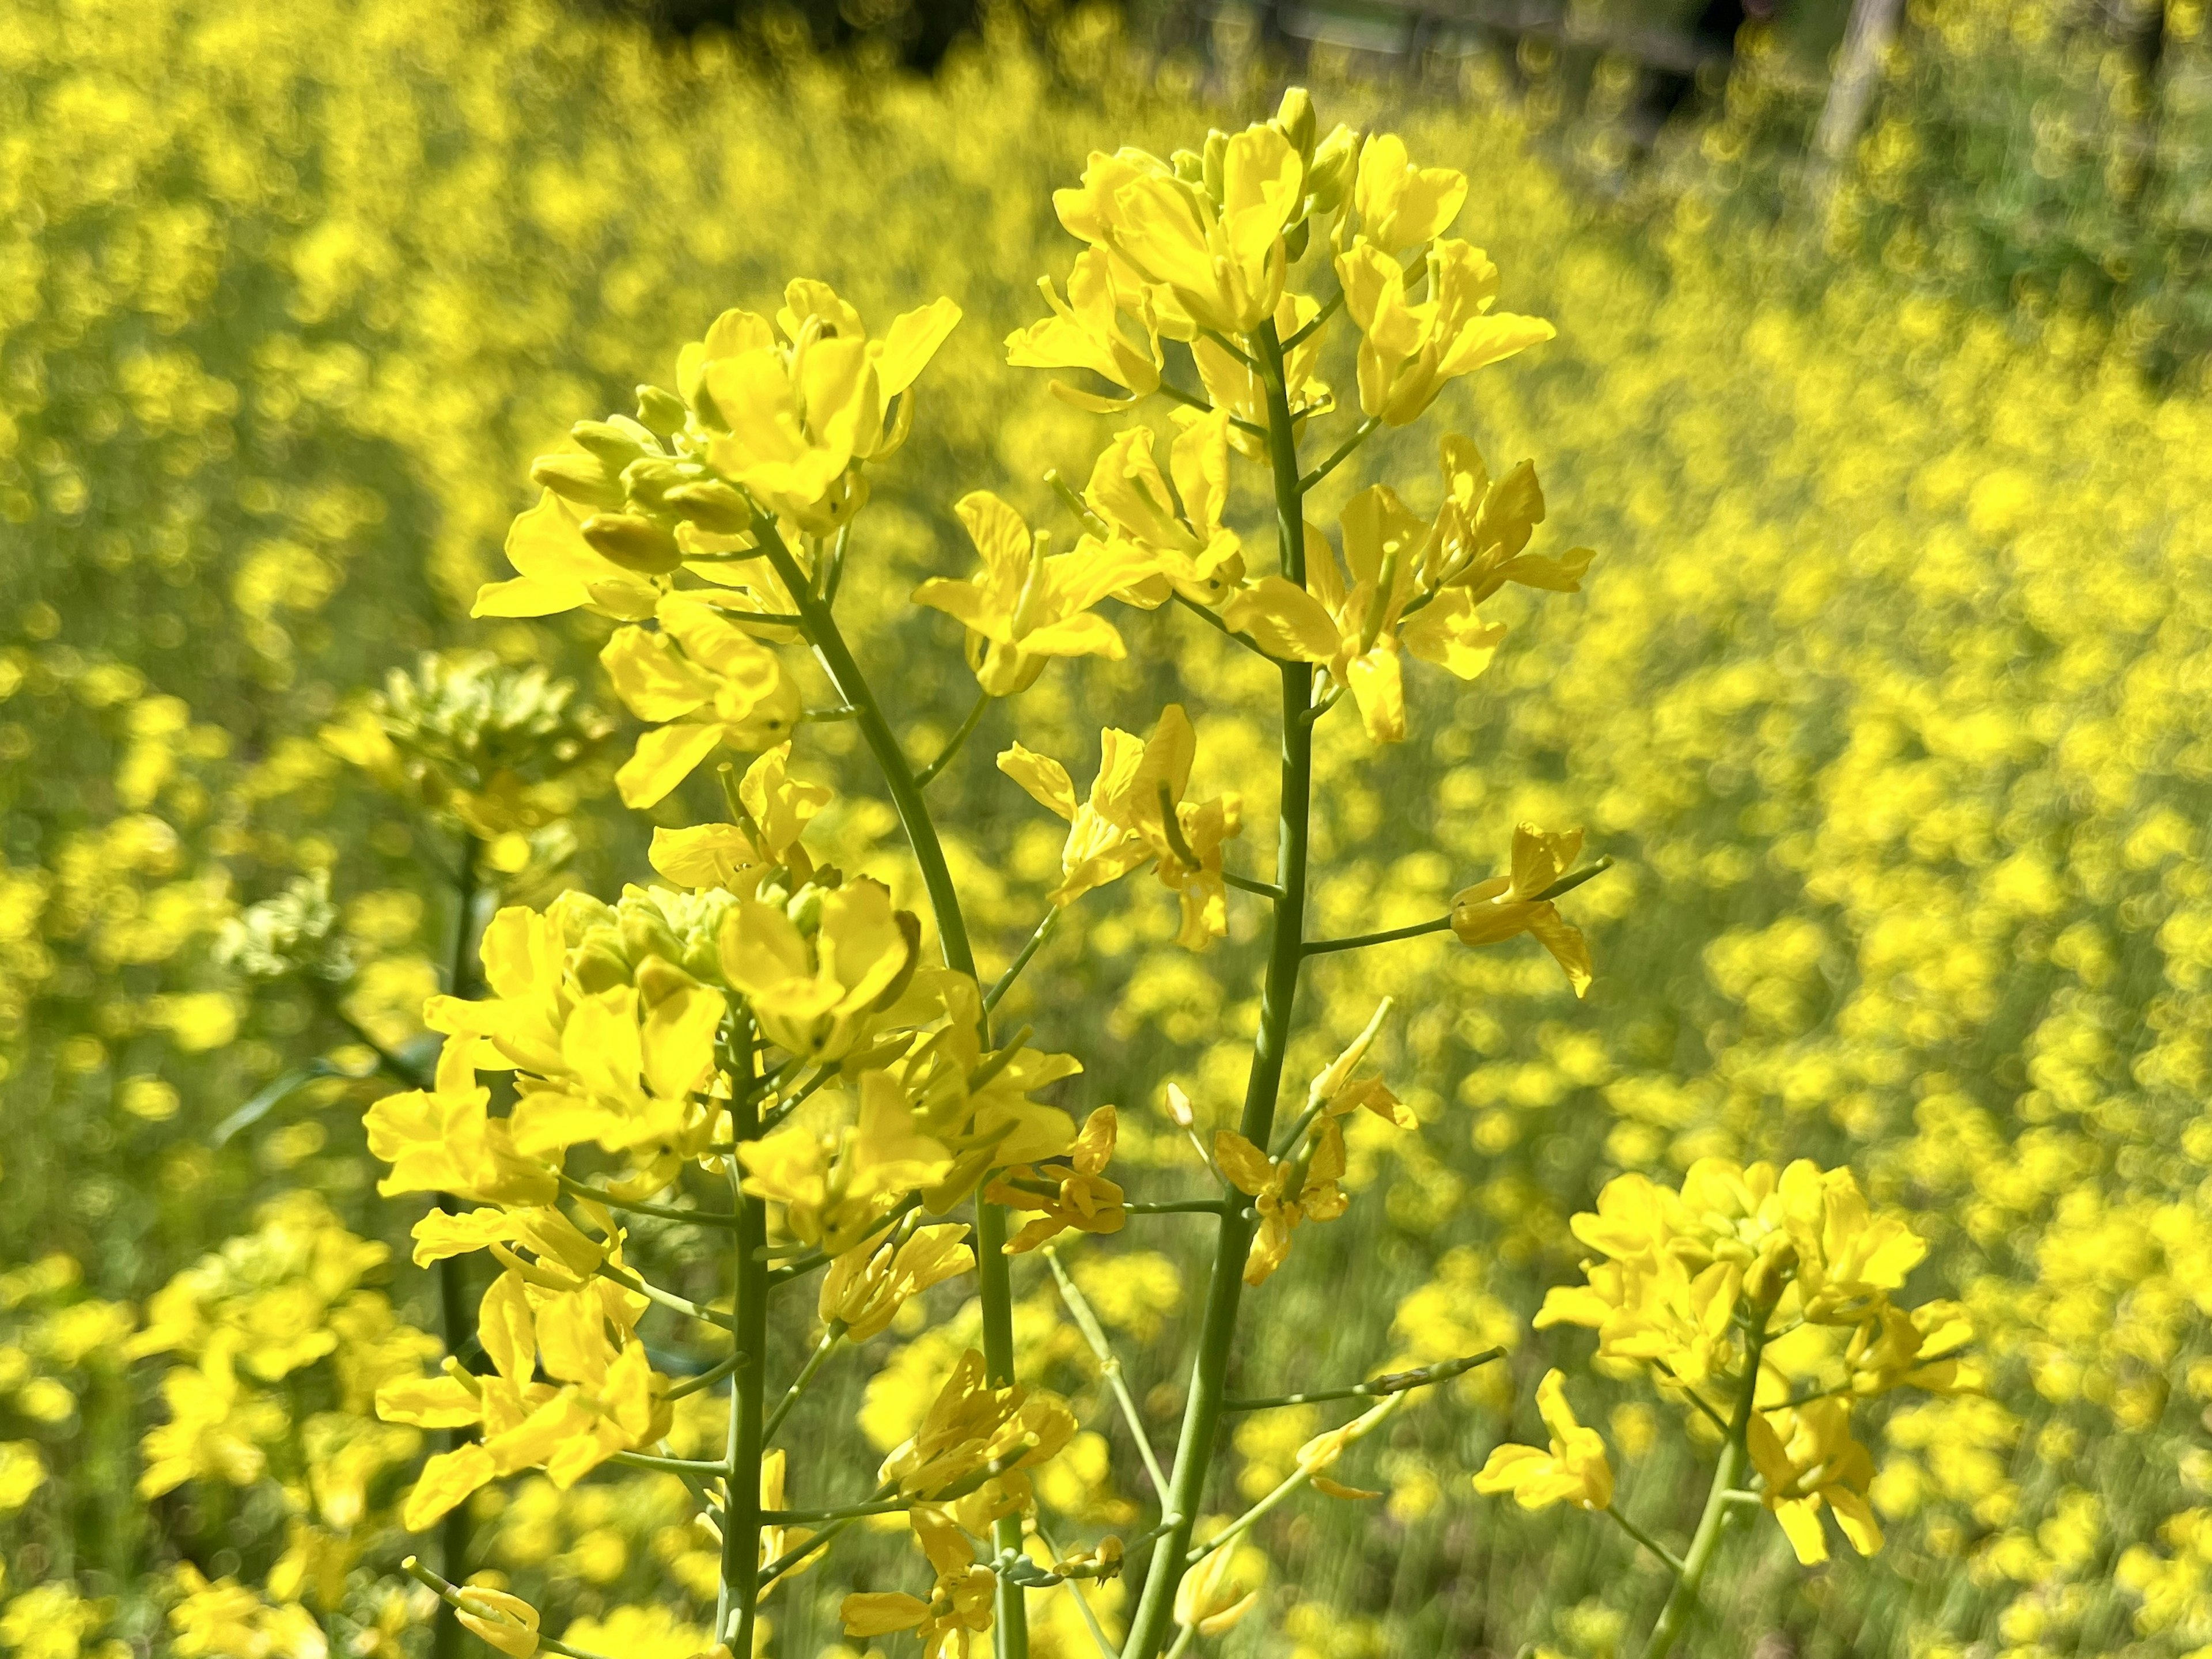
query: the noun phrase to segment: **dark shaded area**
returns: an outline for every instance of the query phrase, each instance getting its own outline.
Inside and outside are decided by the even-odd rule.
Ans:
[[[641,16],[658,31],[684,37],[703,29],[728,29],[744,35],[766,36],[780,46],[803,44],[792,37],[804,33],[804,44],[820,52],[847,53],[865,42],[883,42],[905,69],[933,72],[958,39],[975,32],[981,11],[976,0],[624,0],[615,8]]]

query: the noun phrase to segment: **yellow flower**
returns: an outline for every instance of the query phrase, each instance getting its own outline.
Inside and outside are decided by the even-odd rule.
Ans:
[[[617,694],[637,717],[655,725],[641,737],[635,755],[616,773],[624,805],[641,810],[655,805],[720,746],[760,751],[787,738],[801,713],[798,684],[783,672],[775,653],[696,599],[670,593],[657,605],[658,634],[634,625],[617,629],[600,653]]]
[[[995,1389],[986,1383],[983,1357],[972,1349],[965,1352],[928,1409],[917,1432],[888,1455],[878,1472],[881,1481],[894,1483],[907,1498],[934,1501],[967,1490],[982,1473],[997,1465],[1001,1472],[989,1482],[1005,1494],[1001,1513],[1026,1507],[1031,1500],[1026,1469],[1048,1461],[1075,1435],[1075,1419],[1059,1401],[1017,1385]]]
[[[1313,663],[1352,694],[1371,741],[1401,742],[1407,730],[1399,651],[1401,647],[1468,680],[1486,670],[1505,629],[1482,623],[1471,596],[1463,587],[1423,593],[1417,573],[1419,547],[1430,529],[1386,487],[1376,486],[1354,497],[1340,518],[1349,587],[1328,540],[1312,523],[1306,524],[1306,586],[1302,589],[1280,575],[1270,575],[1236,593],[1222,608],[1224,620],[1277,656]]]
[[[963,1223],[920,1227],[902,1240],[880,1236],[841,1255],[830,1264],[818,1297],[817,1311],[823,1323],[840,1322],[853,1341],[864,1341],[886,1329],[907,1299],[939,1283],[970,1270],[975,1263],[972,1251],[963,1241],[968,1230]]]
[[[1304,1221],[1327,1222],[1343,1215],[1349,1201],[1337,1183],[1347,1167],[1341,1131],[1333,1116],[1318,1119],[1303,1154],[1275,1160],[1240,1134],[1224,1129],[1216,1133],[1214,1157],[1222,1171],[1237,1188],[1254,1198],[1261,1220],[1249,1249],[1243,1276],[1246,1284],[1257,1286],[1280,1267],[1289,1254],[1294,1231]]]
[[[1151,562],[1136,550],[1085,539],[1073,553],[1048,556],[1045,535],[1032,532],[1014,509],[991,492],[977,491],[964,497],[954,507],[984,563],[980,580],[930,578],[915,591],[913,602],[952,615],[967,628],[967,659],[982,690],[994,698],[1015,695],[1034,684],[1049,658],[1097,655],[1120,661],[1127,653],[1118,630],[1090,607],[1147,575]]]
[[[477,1585],[458,1586],[456,1617],[459,1623],[511,1659],[531,1659],[538,1644],[539,1613],[534,1607],[507,1591]]]
[[[1360,150],[1352,195],[1360,239],[1394,258],[1408,248],[1427,243],[1449,227],[1465,202],[1468,184],[1463,173],[1447,167],[1420,167],[1411,163],[1404,142],[1393,133],[1369,137]]]
[[[1109,527],[1107,546],[1144,567],[1116,595],[1133,604],[1155,608],[1176,592],[1196,604],[1215,605],[1243,576],[1244,568],[1237,533],[1221,523],[1228,499],[1228,414],[1177,410],[1174,417],[1180,429],[1170,449],[1170,468],[1176,487],[1171,494],[1154,458],[1155,434],[1148,426],[1119,432],[1097,459],[1084,493],[1085,503]]]
[[[835,797],[830,787],[794,779],[787,772],[791,745],[787,742],[762,752],[748,768],[738,786],[739,802],[750,821],[743,824],[705,824],[676,829],[655,828],[648,857],[655,870],[672,883],[696,889],[720,888],[750,898],[770,868],[787,868],[795,884],[804,884],[814,867],[799,841],[807,825]]]
[[[1492,480],[1475,444],[1462,436],[1448,435],[1441,441],[1444,496],[1421,557],[1421,582],[1427,588],[1463,588],[1478,605],[1509,582],[1553,592],[1577,592],[1595,553],[1581,547],[1554,558],[1525,552],[1535,526],[1544,520],[1547,507],[1532,463],[1524,460],[1501,478]]]
[[[515,1152],[509,1121],[489,1116],[489,1090],[476,1085],[471,1041],[449,1039],[441,1051],[433,1089],[386,1095],[369,1108],[364,1118],[370,1152],[393,1167],[377,1188],[386,1197],[408,1192],[443,1192],[484,1203],[550,1204],[558,1190],[552,1170]]]
[[[1340,1117],[1364,1108],[1398,1129],[1416,1128],[1419,1120],[1380,1077],[1361,1079],[1355,1076],[1393,1006],[1393,998],[1384,997],[1364,1028],[1330,1065],[1311,1080],[1307,1097],[1309,1107],[1326,1112],[1331,1117]]]
[[[1207,398],[1221,415],[1235,417],[1228,429],[1227,442],[1248,459],[1264,465],[1267,461],[1268,402],[1265,380],[1245,357],[1231,354],[1212,340],[1200,337],[1189,343]],[[1317,328],[1285,354],[1285,381],[1293,434],[1300,431],[1310,419],[1329,413],[1335,407],[1332,388],[1316,376],[1324,333]],[[1320,314],[1321,304],[1305,295],[1285,293],[1273,309],[1278,337],[1286,341],[1296,338]]]
[[[997,1581],[995,1575],[976,1559],[973,1547],[955,1527],[928,1510],[917,1509],[908,1516],[918,1541],[937,1576],[927,1600],[900,1591],[848,1595],[841,1605],[840,1617],[848,1635],[864,1638],[909,1630],[917,1632],[925,1659],[969,1655],[970,1636],[991,1628]]]
[[[920,927],[912,914],[894,909],[887,888],[860,878],[821,895],[815,930],[811,939],[781,908],[743,900],[725,927],[720,949],[724,973],[730,985],[747,1000],[765,1037],[792,1054],[822,1061],[841,1059],[875,1033],[880,1017],[897,998],[913,969]]]
[[[896,1082],[888,1073],[870,1070],[859,1079],[857,1121],[841,1132],[825,1135],[793,1125],[738,1148],[747,1193],[785,1206],[783,1224],[791,1236],[842,1256],[881,1228],[885,1210],[901,1195],[929,1187],[945,1177],[953,1165],[951,1153],[941,1142],[916,1130],[915,1118]]]
[[[480,1426],[484,1437],[428,1459],[403,1509],[403,1525],[422,1531],[490,1480],[537,1466],[564,1491],[615,1454],[661,1438],[668,1426],[667,1381],[653,1371],[644,1347],[632,1334],[646,1299],[604,1278],[573,1290],[533,1286],[512,1267],[484,1294],[477,1321],[478,1338],[495,1370],[489,1375],[471,1375],[449,1361],[446,1376],[388,1382],[378,1390],[376,1408],[384,1419],[425,1427]],[[551,1382],[535,1380],[541,1362]],[[609,1339],[610,1328],[622,1334],[620,1347]]]
[[[1396,260],[1367,241],[1357,243],[1338,257],[1337,268],[1346,299],[1346,309],[1362,332],[1358,374],[1363,413],[1395,427],[1408,424],[1423,414],[1448,381],[1478,370],[1553,337],[1556,331],[1544,319],[1491,312],[1498,289],[1498,270],[1481,251],[1460,240],[1444,239],[1430,244],[1425,267],[1427,298],[1417,303],[1407,297],[1407,276]]]
[[[1257,1603],[1259,1590],[1256,1581],[1266,1563],[1256,1551],[1249,1551],[1231,1543],[1215,1549],[1186,1573],[1177,1584],[1174,1613],[1178,1625],[1209,1637],[1223,1634],[1240,1622]]]
[[[639,975],[639,987],[622,985],[575,999],[562,1027],[560,1070],[546,1077],[519,1079],[511,1128],[517,1150],[530,1157],[558,1157],[570,1146],[593,1140],[609,1152],[668,1146],[689,1152],[711,1127],[711,1109],[693,1097],[705,1088],[714,1067],[714,1037],[728,1009],[725,996],[656,957]]]
[[[1102,763],[1087,801],[1079,805],[1070,776],[1059,763],[1016,744],[999,757],[1000,769],[1072,826],[1062,858],[1063,880],[1049,896],[1054,904],[1065,904],[1152,860],[1158,880],[1181,894],[1182,924],[1177,942],[1199,950],[1227,932],[1222,846],[1241,830],[1241,802],[1233,792],[1201,804],[1182,801],[1194,755],[1195,736],[1181,704],[1164,708],[1151,738],[1141,743],[1131,734],[1111,727],[1102,732]]]
[[[1272,314],[1283,289],[1287,258],[1283,233],[1304,205],[1305,161],[1279,126],[1261,124],[1228,138],[1221,149],[1217,196],[1146,152],[1132,149],[1091,155],[1079,188],[1055,191],[1054,204],[1061,222],[1073,235],[1120,254],[1148,283],[1164,287],[1191,327],[1242,336]],[[1163,331],[1189,338],[1163,314]]]
[[[1777,1516],[1802,1565],[1813,1565],[1828,1559],[1826,1540],[1818,1516],[1824,1504],[1832,1510],[1846,1539],[1861,1556],[1871,1555],[1882,1548],[1883,1534],[1865,1493],[1874,1472],[1870,1454],[1851,1437],[1847,1401],[1826,1398],[1793,1409],[1753,1413],[1749,1422],[1748,1449],[1764,1484],[1763,1502]]]
[[[1972,1392],[1984,1386],[1979,1367],[1956,1352],[1973,1339],[1974,1327],[1964,1307],[1952,1301],[1928,1303],[1908,1312],[1886,1306],[1854,1329],[1844,1358],[1853,1395],[1866,1398],[1906,1385],[1936,1393]]]
[[[1016,367],[1086,369],[1124,391],[1123,398],[1102,397],[1055,380],[1053,392],[1076,407],[1098,414],[1121,411],[1158,388],[1162,364],[1158,326],[1149,293],[1138,274],[1105,246],[1093,246],[1078,255],[1067,283],[1067,299],[1061,299],[1049,276],[1039,278],[1039,286],[1054,315],[1010,334],[1005,341],[1008,364]],[[1120,320],[1124,313],[1135,324],[1139,338]]]
[[[1583,831],[1547,832],[1525,823],[1516,826],[1513,840],[1511,875],[1489,878],[1455,895],[1451,912],[1451,929],[1464,944],[1480,945],[1500,942],[1525,933],[1535,938],[1559,963],[1579,997],[1585,994],[1595,975],[1588,945],[1580,932],[1563,919],[1553,902],[1539,896],[1567,873],[1581,848]]]
[[[725,312],[699,343],[686,347],[679,362],[680,386],[707,434],[707,460],[721,477],[744,489],[764,507],[818,535],[834,528],[860,507],[866,495],[854,464],[886,456],[902,441],[912,423],[912,384],[960,319],[959,307],[945,298],[896,319],[884,339],[870,341],[857,313],[823,283],[801,278],[790,283],[775,326],[753,313]]]
[[[1602,1437],[1594,1430],[1580,1425],[1565,1396],[1563,1373],[1556,1369],[1548,1371],[1536,1391],[1540,1413],[1551,1435],[1549,1453],[1531,1446],[1510,1443],[1496,1447],[1474,1483],[1477,1491],[1487,1494],[1510,1492],[1522,1507],[1535,1510],[1565,1500],[1587,1510],[1604,1510],[1612,1502],[1613,1480]]]
[[[548,488],[537,506],[515,518],[504,544],[508,561],[519,574],[514,579],[484,584],[478,589],[470,613],[476,617],[537,617],[585,608],[622,619],[637,620],[652,615],[665,586],[650,574],[617,564],[596,549],[586,538],[584,526],[595,516]]]
[[[1118,1120],[1115,1108],[1108,1104],[1091,1112],[1066,1159],[1051,1161],[1042,1165],[1021,1164],[1010,1168],[986,1190],[986,1199],[1012,1208],[1042,1212],[1003,1247],[1006,1255],[1027,1253],[1069,1229],[1098,1235],[1121,1231],[1127,1221],[1123,1188],[1103,1175],[1115,1148]]]

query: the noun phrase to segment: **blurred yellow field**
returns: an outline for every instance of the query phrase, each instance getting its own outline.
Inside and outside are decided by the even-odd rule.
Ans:
[[[536,0],[485,13],[407,0],[50,3],[0,27],[0,1647],[38,1659],[709,1654],[1300,1655],[2197,1656],[2212,1652],[2212,997],[2211,411],[2194,373],[2144,374],[2166,310],[1979,307],[1901,254],[1829,258],[1793,220],[1759,232],[1709,181],[1600,197],[1543,113],[1471,72],[1450,99],[1316,66],[1313,117],[1273,84],[1139,75],[1103,14],[991,23],[931,80],[641,30]],[[1877,122],[1829,249],[1881,237],[1912,161]],[[1978,51],[1988,17],[1914,24]]]

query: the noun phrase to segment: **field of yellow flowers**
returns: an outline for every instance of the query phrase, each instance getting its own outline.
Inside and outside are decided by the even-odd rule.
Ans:
[[[445,1421],[386,1421],[379,1388],[432,1369],[483,1281],[416,1264],[425,1199],[398,1188],[363,1126],[371,1105],[428,1076],[423,1001],[471,972],[489,894],[510,905],[647,880],[653,827],[720,814],[710,769],[647,812],[627,811],[613,781],[635,734],[598,661],[613,623],[467,617],[501,556],[531,465],[571,425],[675,380],[677,353],[728,307],[778,305],[787,277],[831,282],[870,320],[950,296],[965,313],[921,380],[912,436],[871,473],[871,568],[840,602],[907,753],[933,754],[962,727],[975,688],[958,626],[906,602],[973,568],[952,503],[995,490],[1037,526],[1079,527],[1044,480],[1097,452],[1097,418],[1057,398],[1001,342],[1046,313],[1035,283],[1065,276],[1050,194],[1117,145],[1243,126],[1274,102],[1126,86],[1110,23],[1077,11],[1049,32],[956,56],[935,83],[683,46],[536,0],[481,10],[417,0],[40,0],[0,28],[0,1647],[29,1658],[396,1659],[447,1647],[433,1591],[399,1570],[442,1544],[562,1641],[623,1659],[690,1659],[711,1646],[720,1554],[680,1469],[610,1466],[569,1486],[534,1473],[487,1486],[411,1540],[401,1528],[424,1452],[446,1447]],[[1514,826],[1577,824],[1611,861],[1571,902],[1597,975],[1585,999],[1534,948],[1466,951],[1445,933],[1320,960],[1291,1076],[1318,1073],[1391,998],[1372,1053],[1419,1127],[1346,1121],[1349,1216],[1308,1231],[1267,1291],[1231,1381],[1245,1395],[1507,1351],[1411,1396],[1346,1462],[1379,1494],[1283,1505],[1228,1551],[1219,1591],[1257,1597],[1211,1649],[1229,1655],[1632,1652],[1668,1570],[1624,1530],[1568,1507],[1528,1514],[1472,1479],[1504,1442],[1543,1441],[1561,1371],[1608,1449],[1619,1508],[1678,1541],[1698,1521],[1713,1442],[1571,1322],[1534,1327],[1548,1291],[1580,1282],[1590,1231],[1568,1222],[1615,1176],[1669,1183],[1704,1158],[1844,1165],[1929,1245],[1913,1302],[1956,1301],[1979,1387],[1862,1408],[1880,1551],[1811,1565],[1770,1525],[1720,1559],[1699,1653],[1978,1656],[2212,1654],[2212,403],[2148,391],[2094,333],[1954,308],[1858,266],[1808,280],[1791,246],[1730,240],[1698,192],[1635,215],[1601,209],[1532,155],[1519,116],[1488,101],[1413,101],[1389,83],[1328,91],[1329,112],[1463,172],[1457,230],[1504,275],[1501,307],[1550,319],[1559,337],[1443,392],[1444,428],[1471,435],[1495,471],[1537,458],[1551,550],[1596,550],[1583,592],[1504,590],[1484,614],[1509,626],[1484,678],[1437,694],[1386,750],[1353,718],[1316,726],[1312,933],[1386,931],[1429,916],[1513,841]],[[1083,1103],[1120,1109],[1115,1168],[1152,1191],[1193,1176],[1171,1101],[1227,1123],[1245,1076],[1265,950],[1248,908],[1209,954],[1176,950],[1177,908],[1133,882],[1069,911],[1006,1003],[1054,1049],[1084,1057]],[[1140,728],[1187,693],[1197,729],[1192,799],[1237,791],[1249,826],[1276,811],[1273,742],[1234,709],[1251,666],[1175,609],[1115,611],[1127,657],[1060,664],[1005,706],[933,787],[984,973],[995,975],[1035,926],[1065,830],[990,757],[1016,741],[1084,771],[1102,723]],[[1060,1251],[1073,1295],[1033,1255],[1013,1263],[1024,1380],[1063,1398],[1079,1427],[1036,1480],[1037,1515],[1054,1533],[1134,1538],[1152,1496],[1135,1474],[1114,1391],[1165,1444],[1185,1404],[1186,1356],[1206,1288],[1197,1229],[1162,1214]],[[830,1358],[798,1409],[793,1490],[863,1490],[983,1336],[970,1279]],[[915,1553],[896,1516],[870,1517],[767,1607],[763,1652],[913,1651],[911,1638],[845,1635],[854,1595],[908,1588]],[[840,788],[808,830],[814,857],[922,894],[890,805],[871,794],[849,723],[822,724],[811,759]],[[1217,1498],[1264,1499],[1338,1420],[1311,1404],[1237,1419]],[[1091,1653],[1134,1601],[1119,1583],[1029,1593],[1033,1650]],[[1375,481],[1430,510],[1437,447],[1386,430],[1316,494],[1330,517]],[[630,1253],[703,1304],[717,1292],[696,1237],[672,1221],[633,1218]],[[706,1387],[670,1403],[677,1462],[720,1451]],[[1091,1309],[1127,1376],[1102,1368],[1070,1305]],[[1240,475],[1231,521],[1264,525],[1264,488]]]

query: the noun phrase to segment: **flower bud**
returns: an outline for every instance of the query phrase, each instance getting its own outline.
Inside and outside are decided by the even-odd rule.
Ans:
[[[1194,1115],[1188,1097],[1178,1085],[1170,1082],[1166,1088],[1165,1100],[1166,1109],[1172,1120],[1181,1127],[1189,1129],[1194,1126]]]
[[[621,567],[644,574],[659,575],[675,570],[682,562],[683,555],[673,534],[643,514],[602,512],[585,520],[580,529],[585,539],[599,554]]]
[[[753,516],[746,498],[733,487],[718,479],[683,483],[667,490],[665,499],[668,507],[710,533],[727,535],[742,533],[750,528]]]
[[[655,386],[641,385],[636,389],[639,422],[659,437],[665,439],[682,430],[685,425],[689,411],[682,400],[674,394]]]
[[[621,952],[616,940],[599,930],[593,930],[596,936],[587,939],[570,960],[569,971],[580,992],[591,996],[631,982],[632,972],[629,963]]]
[[[1294,86],[1285,90],[1273,121],[1305,160],[1311,161],[1317,132],[1316,118],[1310,94],[1304,88]]]
[[[666,457],[647,454],[630,463],[622,470],[621,479],[629,501],[650,511],[665,510],[667,491],[695,479],[698,471],[696,464],[686,464]]]
[[[1218,128],[1209,131],[1203,153],[1201,187],[1209,198],[1217,204],[1223,204],[1224,197],[1224,162],[1229,135]]]
[[[646,957],[640,964],[635,979],[642,1000],[647,1008],[655,1007],[672,995],[696,988],[697,981],[689,974],[672,962],[657,956]]]
[[[1745,1277],[1745,1287],[1753,1302],[1759,1306],[1771,1306],[1778,1299],[1786,1281],[1795,1272],[1799,1258],[1796,1245],[1787,1238],[1780,1236],[1771,1239]]]
[[[617,472],[646,453],[657,452],[658,447],[652,433],[636,422],[617,416],[607,421],[580,421],[571,428],[571,436],[580,447],[599,459],[610,472]]]
[[[569,452],[561,452],[538,457],[531,464],[530,477],[539,486],[579,505],[599,509],[617,509],[624,504],[625,495],[619,483],[594,457]]]

